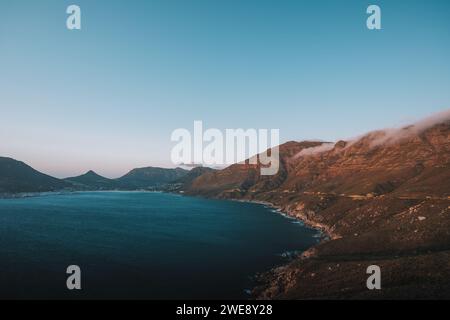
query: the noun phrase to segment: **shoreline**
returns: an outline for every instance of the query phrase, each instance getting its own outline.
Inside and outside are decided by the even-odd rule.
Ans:
[[[341,238],[338,234],[334,233],[329,226],[319,223],[307,218],[305,215],[298,211],[290,209],[286,209],[282,207],[266,201],[255,200],[239,199],[223,199],[225,200],[229,200],[238,202],[259,204],[270,208],[275,210],[279,214],[296,220],[304,223],[304,225],[317,230],[325,236],[322,238],[327,238],[331,240]],[[323,241],[328,241],[327,239]]]
[[[116,192],[139,193],[171,193],[169,192],[162,191],[144,190],[75,190],[71,191],[59,191],[37,192],[33,192],[11,193],[0,193],[0,200],[13,199],[21,199],[38,197],[45,196],[70,195],[80,193],[94,193],[99,192],[97,193],[105,192],[112,193]]]
[[[238,202],[259,204],[269,208],[275,209],[277,213],[283,216],[300,221],[306,226],[318,231],[320,235],[319,242],[302,252],[295,255],[292,260],[273,267],[266,271],[255,274],[254,278],[256,281],[255,285],[251,290],[251,299],[259,300],[260,299],[267,299],[261,294],[265,291],[273,288],[274,282],[279,286],[280,281],[283,281],[284,272],[288,269],[291,264],[297,260],[306,260],[311,258],[315,255],[317,246],[331,240],[341,238],[338,234],[332,232],[331,228],[323,224],[310,220],[303,214],[300,211],[282,207],[266,201],[259,200],[237,199],[229,199],[229,200]]]
[[[319,242],[311,247],[300,254],[292,260],[299,259],[304,260],[313,257],[315,253],[315,247],[326,242],[337,239],[341,238],[341,236],[331,230],[329,226],[319,223],[308,218],[300,211],[294,210],[289,208],[285,208],[266,201],[259,200],[237,199],[228,199],[233,201],[258,204],[266,206],[276,210],[280,214],[297,220],[303,222],[305,226],[312,228],[319,231],[321,235]],[[275,267],[268,271],[270,273],[277,272],[275,271],[281,267],[289,266],[289,262],[278,267]]]

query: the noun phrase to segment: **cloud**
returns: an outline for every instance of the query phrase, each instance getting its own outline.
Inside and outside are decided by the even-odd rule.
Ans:
[[[443,111],[436,113],[417,122],[413,124],[405,126],[401,128],[390,128],[382,130],[376,133],[376,137],[371,144],[373,146],[377,146],[383,144],[397,142],[397,141],[417,135],[438,124],[443,123],[450,120],[450,109],[448,109]]]
[[[324,143],[320,145],[315,147],[307,148],[302,150],[293,157],[291,158],[295,159],[298,159],[299,157],[312,155],[321,153],[332,150],[334,148],[335,144],[336,143]]]
[[[398,128],[388,128],[376,131],[373,131],[346,141],[348,142],[342,150],[346,149],[358,143],[366,143],[370,144],[370,147],[375,147],[384,144],[396,142],[403,139],[415,136],[438,124],[444,123],[450,120],[450,108],[427,117],[412,124]],[[322,145],[310,148],[304,149],[291,158],[294,160],[304,156],[314,155],[332,150],[336,144],[334,143],[323,143]]]

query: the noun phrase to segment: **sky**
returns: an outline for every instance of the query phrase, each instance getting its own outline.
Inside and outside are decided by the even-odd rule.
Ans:
[[[193,129],[193,122],[201,119],[205,128],[280,129],[280,141],[315,139],[330,141],[354,137],[371,130],[407,124],[450,107],[450,1],[428,0],[391,1],[327,0],[302,1],[298,0],[94,0],[1,0],[0,8],[0,155],[23,161],[41,171],[59,177],[73,176],[92,170],[109,177],[118,177],[135,167],[153,166],[172,167],[170,152],[174,144],[169,138],[176,128]],[[81,7],[82,30],[66,29],[66,8],[73,3]],[[382,30],[368,30],[366,9],[371,4],[379,5],[382,13]]]

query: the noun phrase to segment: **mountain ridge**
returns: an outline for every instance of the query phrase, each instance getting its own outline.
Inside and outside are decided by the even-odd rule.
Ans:
[[[45,174],[38,171],[21,161],[5,157],[0,157],[0,196],[6,196],[23,193],[30,193],[70,191],[129,190],[153,190],[156,188],[161,188],[187,175],[189,171],[180,168],[170,169],[155,167],[149,167],[132,169],[128,173],[121,177],[116,179],[110,179],[97,174],[91,170],[82,175],[60,179]]]
[[[117,182],[113,179],[109,179],[98,174],[92,170],[89,171],[82,175],[63,179],[63,180],[73,184],[83,189],[108,190],[113,189],[117,187]]]
[[[243,164],[234,165],[219,172],[208,173],[195,179],[184,192],[189,195],[265,203],[326,232],[329,238],[306,252],[290,264],[271,271],[262,276],[260,286],[253,291],[255,297],[265,299],[357,298],[394,299],[411,298],[450,298],[450,265],[444,261],[450,261],[450,119],[442,120],[416,131],[413,125],[398,130],[370,132],[354,141],[339,141],[332,146],[323,147],[324,143],[307,147],[298,143],[280,145],[280,172],[272,177],[259,177],[254,167]],[[376,264],[382,268],[383,291],[370,291],[365,287],[366,267]],[[410,268],[415,264],[420,264],[422,268]]]
[[[0,194],[23,192],[41,192],[58,191],[66,188],[70,186],[68,183],[40,172],[21,161],[6,157],[0,157]]]
[[[141,168],[137,168],[133,169],[123,176],[115,180],[121,188],[130,189],[136,189],[157,187],[177,180],[188,174],[189,171],[178,167],[173,169],[168,169],[157,167],[145,167]]]

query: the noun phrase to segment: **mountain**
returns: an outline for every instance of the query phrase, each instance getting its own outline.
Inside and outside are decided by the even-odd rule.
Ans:
[[[197,195],[209,196],[222,198],[239,197],[252,192],[252,190],[267,191],[273,190],[282,184],[287,179],[289,170],[291,169],[291,165],[288,160],[304,149],[316,147],[322,145],[322,142],[297,142],[291,141],[280,146],[279,151],[280,156],[279,171],[275,176],[261,176],[260,173],[261,168],[259,164],[234,164],[222,170],[209,171],[192,181],[189,187],[185,187],[187,193]]]
[[[183,177],[190,172],[181,168],[169,169],[153,167],[146,167],[144,168],[140,168],[134,169],[122,177],[116,180],[120,188],[125,189],[141,189],[154,188],[174,181]]]
[[[32,168],[24,163],[10,158],[0,157],[0,193],[42,192],[55,191],[70,187],[70,184],[61,180],[46,175]]]
[[[92,170],[84,174],[76,177],[72,177],[64,179],[66,181],[73,184],[77,188],[89,190],[112,190],[118,187],[118,185],[116,181],[112,179],[109,179],[99,175]]]
[[[198,177],[207,173],[211,173],[216,171],[217,170],[207,167],[196,167],[191,170],[185,175],[178,179],[172,182],[174,184],[180,184],[185,188],[189,187],[194,180],[198,178]]]
[[[235,199],[267,202],[289,214],[325,231],[329,238],[311,249],[287,266],[272,271],[261,278],[262,284],[254,291],[254,295],[260,298],[293,299],[316,298],[450,298],[450,201],[450,117],[441,117],[440,121],[418,123],[401,129],[375,131],[352,141],[341,141],[332,144],[317,142],[290,142],[280,146],[280,170],[276,176],[259,176],[258,167],[244,164],[237,164],[220,171],[204,173],[183,189],[185,193],[217,198]],[[371,265],[379,265],[382,271],[382,290],[369,291],[366,287],[366,268]]]
[[[62,180],[49,176],[37,171],[24,163],[10,158],[0,157],[0,195],[5,194],[57,191],[85,191],[108,190],[123,190],[154,189],[169,190],[165,186],[178,180],[190,174],[191,178],[187,177],[183,182],[183,184],[188,182],[207,170],[193,170],[190,172],[180,168],[172,169],[158,168],[152,167],[133,169],[129,173],[118,179],[110,179],[103,177],[92,171],[79,176],[67,178]]]

